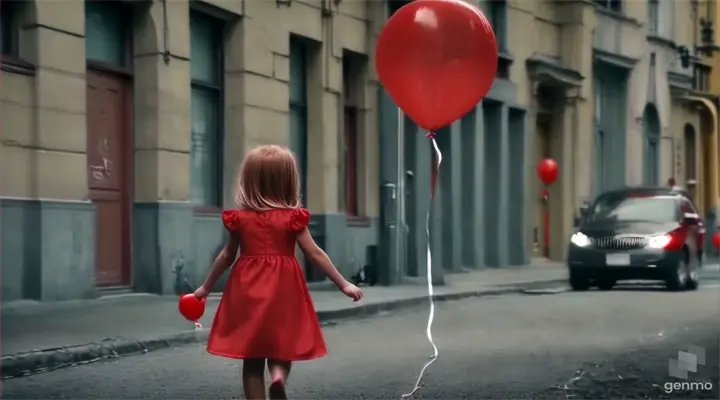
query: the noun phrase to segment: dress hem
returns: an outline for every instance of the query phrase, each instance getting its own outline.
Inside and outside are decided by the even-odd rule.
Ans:
[[[310,356],[300,357],[295,356],[293,357],[279,357],[276,355],[257,355],[235,354],[224,353],[206,349],[207,353],[217,356],[232,359],[271,359],[285,361],[307,361],[317,359],[323,357],[327,355],[327,351],[322,352],[322,353]]]

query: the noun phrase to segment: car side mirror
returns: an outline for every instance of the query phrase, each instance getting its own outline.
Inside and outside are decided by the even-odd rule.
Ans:
[[[690,224],[697,224],[699,220],[700,219],[698,214],[692,213],[684,213],[683,216],[683,222]]]

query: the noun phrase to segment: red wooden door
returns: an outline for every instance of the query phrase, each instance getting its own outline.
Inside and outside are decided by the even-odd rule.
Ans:
[[[100,286],[110,286],[125,285],[129,283],[129,236],[130,209],[128,205],[129,195],[129,158],[127,154],[131,134],[129,116],[129,87],[122,78],[87,70],[87,160],[89,196],[96,208],[96,228],[95,232],[96,246],[96,283]]]

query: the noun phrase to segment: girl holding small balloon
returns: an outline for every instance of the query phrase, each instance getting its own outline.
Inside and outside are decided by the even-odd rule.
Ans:
[[[247,155],[238,177],[238,187],[235,199],[239,209],[222,211],[222,222],[230,234],[226,245],[217,257],[203,285],[194,292],[197,298],[204,299],[226,269],[233,265],[212,325],[206,351],[214,355],[243,360],[243,386],[246,399],[266,399],[264,373],[266,365],[272,378],[268,393],[271,399],[287,399],[285,385],[293,361],[308,360],[324,356],[327,352],[317,316],[300,266],[294,254],[297,243],[302,249],[307,259],[325,273],[337,286],[341,292],[356,302],[363,297],[363,292],[340,274],[324,251],[317,246],[307,228],[310,218],[309,211],[301,207],[299,177],[295,159],[288,149],[272,145],[257,147]],[[242,255],[237,257],[239,247]]]

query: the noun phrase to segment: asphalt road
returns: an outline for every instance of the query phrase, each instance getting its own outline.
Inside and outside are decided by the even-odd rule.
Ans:
[[[705,285],[700,291],[681,293],[642,289],[490,297],[438,304],[434,333],[440,354],[416,399],[515,399],[688,398],[719,398],[720,286]],[[361,320],[352,321],[324,328],[330,354],[324,359],[297,364],[291,376],[289,390],[292,399],[400,399],[401,394],[411,389],[417,374],[431,352],[424,333],[428,309],[424,307]],[[5,381],[2,399],[217,399],[240,398],[241,390],[238,372],[238,363],[207,355],[201,345],[166,350]],[[668,360],[691,344],[706,349],[706,362],[686,380],[671,379],[668,375]]]

